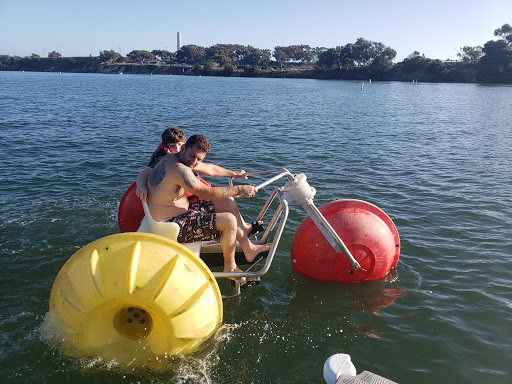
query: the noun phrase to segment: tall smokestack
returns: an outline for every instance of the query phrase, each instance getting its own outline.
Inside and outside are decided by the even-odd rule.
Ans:
[[[177,50],[178,52],[181,48],[181,33],[179,32],[177,32]]]

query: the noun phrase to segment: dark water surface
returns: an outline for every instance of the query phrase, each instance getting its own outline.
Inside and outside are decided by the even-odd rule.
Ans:
[[[362,92],[360,82],[302,80],[0,72],[0,247],[2,266],[0,313],[0,382],[21,383],[199,383],[322,383],[322,364],[332,353],[349,353],[359,372],[366,369],[401,383],[509,383],[512,378],[512,86],[384,83],[366,84]],[[123,193],[146,164],[165,126],[179,124],[187,134],[204,133],[214,145],[208,160],[229,168],[253,171],[282,167],[308,176],[309,183],[317,189],[316,205],[340,198],[363,199],[378,206],[394,220],[402,240],[402,255],[392,279],[361,286],[316,285],[296,276],[291,267],[289,253],[293,233],[306,214],[294,205],[272,268],[260,284],[237,298],[224,300],[224,330],[208,348],[193,355],[171,359],[167,371],[126,373],[107,361],[62,357],[56,348],[41,341],[40,326],[46,313],[53,280],[67,259],[81,247],[101,237],[119,232],[116,212]],[[271,190],[266,188],[254,198],[238,200],[244,217],[254,218]]]

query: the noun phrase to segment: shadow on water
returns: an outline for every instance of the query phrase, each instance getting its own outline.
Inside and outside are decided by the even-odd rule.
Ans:
[[[313,283],[302,279],[298,281],[296,288],[296,295],[291,300],[290,305],[298,309],[307,309],[316,312],[321,315],[327,316],[331,314],[354,312],[362,312],[376,316],[382,316],[381,310],[394,304],[395,301],[407,293],[396,283],[398,273],[394,270],[384,278],[380,280],[366,284],[350,285],[324,284]]]

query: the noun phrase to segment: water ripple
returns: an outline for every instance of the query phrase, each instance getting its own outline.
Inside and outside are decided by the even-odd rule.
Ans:
[[[512,166],[511,87],[482,86],[471,84],[412,84],[372,82],[361,93],[360,82],[270,79],[49,74],[0,72],[0,189],[0,222],[3,276],[0,286],[4,295],[0,311],[0,381],[103,382],[320,382],[322,362],[332,353],[349,352],[359,371],[366,369],[399,382],[427,383],[442,372],[444,382],[505,382],[512,356],[507,342],[512,336],[512,273],[510,267],[512,220],[512,193],[510,173]],[[394,220],[400,234],[402,254],[394,277],[364,286],[324,286],[308,282],[292,273],[289,254],[293,233],[306,214],[294,205],[273,265],[262,284],[223,304],[226,334],[196,354],[164,362],[171,368],[165,372],[122,372],[111,362],[68,359],[39,340],[37,330],[46,311],[53,280],[64,262],[81,247],[98,238],[118,232],[116,216],[120,197],[146,164],[164,127],[178,123],[188,135],[201,132],[211,140],[213,149],[206,159],[228,168],[252,171],[284,167],[293,172],[304,172],[317,191],[316,205],[343,198],[363,199],[380,207]],[[272,188],[266,187],[252,199],[238,199],[245,217],[255,217]],[[214,180],[214,185],[222,185],[226,180]]]

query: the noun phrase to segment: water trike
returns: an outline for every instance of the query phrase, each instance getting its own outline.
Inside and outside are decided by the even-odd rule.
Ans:
[[[56,332],[56,339],[64,340],[69,353],[101,356],[114,359],[122,364],[141,365],[168,355],[191,352],[216,332],[222,321],[222,297],[216,279],[225,278],[235,280],[235,296],[240,294],[240,280],[245,277],[248,282],[259,282],[270,268],[287,222],[290,202],[302,206],[308,214],[295,233],[291,247],[291,261],[293,269],[301,276],[316,281],[350,284],[362,283],[382,278],[397,265],[400,249],[400,242],[397,230],[390,218],[376,206],[360,200],[336,200],[317,208],[313,202],[316,190],[309,185],[305,174],[293,174],[284,168],[248,173],[247,177],[274,174],[269,179],[255,187],[260,190],[282,178],[288,179],[284,185],[273,189],[256,219],[261,221],[271,208],[275,210],[260,238],[251,240],[261,244],[271,241],[272,245],[267,255],[242,272],[212,272],[207,265],[219,265],[220,244],[216,241],[177,244],[178,224],[154,221],[145,203],[143,207],[145,216],[137,231],[108,236],[88,244],[69,259],[58,274],[52,289],[48,322]]]

